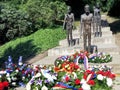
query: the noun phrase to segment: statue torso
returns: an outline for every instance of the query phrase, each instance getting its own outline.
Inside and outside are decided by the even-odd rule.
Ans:
[[[83,25],[84,25],[85,30],[89,30],[91,27],[92,20],[93,16],[92,14],[86,15],[87,14],[83,14],[81,17]]]

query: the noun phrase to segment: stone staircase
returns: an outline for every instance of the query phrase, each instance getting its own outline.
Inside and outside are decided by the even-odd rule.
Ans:
[[[111,30],[110,32],[110,27],[105,27],[103,28],[102,29],[102,37],[94,37],[94,35],[92,35],[91,43],[93,47],[97,47],[98,51],[100,52],[104,52],[109,53],[115,55],[113,54],[118,54],[118,55],[120,54],[120,50],[119,48],[115,43],[115,39],[114,34],[113,36]],[[74,30],[73,33],[73,39],[76,41],[74,46],[68,47],[67,39],[62,40],[59,42],[59,46],[56,47],[49,50],[48,51],[48,56],[53,56],[58,55],[56,56],[65,55],[70,55],[76,52],[77,51],[83,50],[83,39],[80,39],[80,34],[78,30]]]

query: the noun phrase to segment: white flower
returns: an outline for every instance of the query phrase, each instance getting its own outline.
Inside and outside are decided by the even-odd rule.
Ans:
[[[7,72],[6,77],[9,77],[11,75],[8,73]]]
[[[98,76],[97,74],[97,79],[102,81],[104,78],[100,73]]]
[[[25,80],[25,76],[24,77],[23,75],[22,80]]]
[[[77,74],[74,72],[72,72],[74,80],[75,79],[77,78]]]
[[[26,90],[31,90],[31,84],[28,82],[26,86]]]
[[[11,78],[9,77],[6,79],[10,82],[11,82]]]
[[[15,86],[16,86],[16,82],[12,82],[12,85]]]
[[[35,78],[37,78],[41,76],[41,73],[37,73],[34,77]]]
[[[15,70],[18,74],[19,70],[18,69]]]
[[[35,87],[35,90],[39,90],[38,87]]]
[[[49,89],[45,86],[44,86],[40,89],[43,90],[47,90]]]
[[[14,81],[18,79],[15,77],[10,78]]]
[[[2,77],[0,74],[0,79]]]
[[[95,61],[95,59],[92,59],[92,61]]]
[[[21,62],[19,62],[18,65],[20,65],[20,66],[24,64]]]
[[[91,90],[90,85],[89,85],[86,83],[82,84],[82,86],[83,90]]]
[[[52,69],[52,67],[49,67],[50,72]]]
[[[6,74],[6,71],[0,71],[0,74]]]
[[[111,78],[107,78],[107,84],[110,88],[111,87],[113,83]]]
[[[56,80],[58,79],[54,76],[56,75],[52,75],[52,77],[55,81]]]
[[[84,84],[86,83],[85,79],[81,79],[81,82],[79,83]]]

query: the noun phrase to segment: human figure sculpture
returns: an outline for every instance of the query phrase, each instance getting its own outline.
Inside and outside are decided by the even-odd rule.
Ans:
[[[92,28],[93,19],[93,15],[91,12],[90,14],[89,5],[85,5],[84,10],[85,8],[85,13],[81,15],[81,24],[80,33],[81,35],[79,36],[83,35],[84,46],[83,44],[84,50],[85,50],[89,52],[90,52],[91,48],[91,33],[92,29],[91,26]]]
[[[68,46],[72,46],[73,45],[73,41],[72,32],[73,27],[74,23],[73,25],[74,21],[74,15],[71,11],[71,7],[69,5],[67,14],[65,14],[64,23],[63,22],[63,27],[66,31],[67,32],[67,36]]]
[[[101,25],[101,21],[100,8],[99,4],[97,3],[95,7],[93,8],[94,10],[94,22],[93,31],[95,35],[95,37],[101,37],[102,36]]]

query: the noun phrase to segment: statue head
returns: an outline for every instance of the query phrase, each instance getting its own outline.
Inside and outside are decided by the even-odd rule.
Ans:
[[[84,9],[86,14],[89,14],[90,12],[88,3],[87,5],[85,5]]]
[[[68,9],[68,13],[71,13],[72,9],[71,10],[71,6],[68,6],[67,11]]]
[[[98,8],[100,8],[100,4],[98,3],[96,3],[96,8],[100,9]]]

